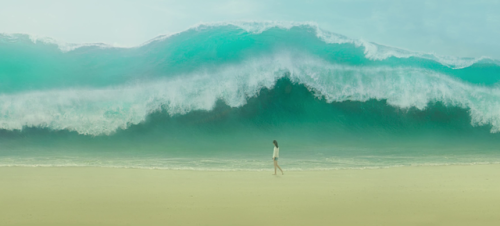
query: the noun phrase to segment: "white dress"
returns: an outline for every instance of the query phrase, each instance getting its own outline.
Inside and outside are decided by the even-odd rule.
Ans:
[[[273,156],[273,160],[275,158],[279,158],[279,148],[275,147],[274,146]]]

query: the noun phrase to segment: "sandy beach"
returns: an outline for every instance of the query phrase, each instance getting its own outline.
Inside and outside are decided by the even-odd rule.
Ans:
[[[500,165],[477,165],[473,166],[450,166],[408,167],[384,169],[289,172],[282,176],[273,176],[271,171],[261,172],[231,172],[185,171],[132,169],[57,167],[52,168],[0,167],[0,225],[185,225],[455,225],[500,225]]]

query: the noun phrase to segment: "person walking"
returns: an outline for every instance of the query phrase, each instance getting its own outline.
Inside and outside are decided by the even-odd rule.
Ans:
[[[273,156],[272,158],[274,162],[274,171],[275,171],[273,175],[277,175],[276,174],[277,167],[282,173],[282,175],[284,175],[283,171],[279,165],[278,166],[279,149],[278,143],[275,139],[273,142],[274,146]]]

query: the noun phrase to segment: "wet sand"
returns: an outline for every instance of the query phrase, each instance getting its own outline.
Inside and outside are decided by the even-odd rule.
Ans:
[[[226,172],[96,168],[60,167],[39,168],[21,167],[0,167],[0,226],[15,225],[169,225],[343,225],[398,225],[500,225],[500,165],[477,165],[473,166],[444,166],[408,167],[384,169],[286,172],[284,176],[272,176],[272,171],[260,172]]]

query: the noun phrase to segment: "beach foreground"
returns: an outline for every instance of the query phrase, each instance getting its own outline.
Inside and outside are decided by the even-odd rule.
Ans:
[[[273,176],[271,171],[261,172],[233,172],[187,171],[66,167],[41,168],[19,167],[0,167],[0,225],[212,225],[404,225],[500,225],[500,165],[476,165],[472,166],[446,166],[408,167],[384,169],[288,172],[283,176]]]

